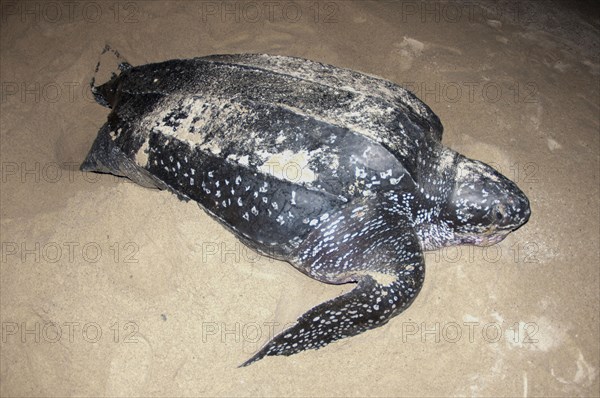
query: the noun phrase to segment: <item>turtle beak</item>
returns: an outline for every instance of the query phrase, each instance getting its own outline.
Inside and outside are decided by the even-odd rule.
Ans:
[[[530,203],[527,197],[523,194],[522,198],[521,199],[521,203],[520,208],[522,209],[520,213],[520,216],[521,214],[523,218],[523,222],[522,225],[528,222],[529,218],[530,218],[531,212]]]
[[[526,195],[519,189],[517,194],[510,198],[508,205],[512,213],[511,218],[516,221],[514,228],[514,231],[526,223],[527,223],[531,215],[530,203]]]

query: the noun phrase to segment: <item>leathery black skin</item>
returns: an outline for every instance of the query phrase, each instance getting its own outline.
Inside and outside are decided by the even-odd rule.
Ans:
[[[529,201],[516,185],[486,164],[467,158],[441,145],[442,125],[430,108],[408,91],[388,81],[356,72],[297,58],[256,54],[239,54],[169,61],[135,67],[123,62],[108,82],[92,88],[98,102],[112,109],[81,169],[124,176],[146,187],[168,189],[184,200],[192,200],[256,251],[286,261],[310,277],[330,284],[356,282],[354,290],[314,307],[299,318],[296,324],[273,338],[242,367],[270,355],[289,355],[308,349],[317,349],[337,340],[383,325],[410,305],[423,285],[425,268],[422,251],[458,244],[486,245],[496,243],[528,221],[530,213]]]

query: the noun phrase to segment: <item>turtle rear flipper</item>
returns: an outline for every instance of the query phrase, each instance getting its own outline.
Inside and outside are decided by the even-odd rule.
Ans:
[[[161,181],[139,166],[125,155],[115,143],[111,134],[111,128],[109,123],[105,123],[99,132],[86,158],[80,167],[80,171],[106,173],[128,178],[140,185],[149,188],[167,189],[166,185]]]
[[[290,355],[309,349],[318,349],[336,340],[355,335],[384,324],[407,308],[412,302],[421,288],[424,277],[424,260],[417,236],[407,216],[402,213],[401,206],[393,202],[379,202],[380,198],[367,200],[344,208],[311,233],[298,249],[295,262],[311,276],[322,281],[333,283],[358,282],[357,286],[350,292],[314,307],[299,318],[294,326],[276,336],[254,356],[240,366],[246,366],[266,356],[273,355]]]

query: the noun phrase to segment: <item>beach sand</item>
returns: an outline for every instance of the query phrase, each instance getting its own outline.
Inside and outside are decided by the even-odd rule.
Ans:
[[[587,3],[534,2],[414,2],[187,2],[134,1],[108,2],[0,2],[1,158],[1,343],[0,396],[599,396],[599,73],[598,9]],[[299,56],[383,77],[412,90],[440,116],[445,128],[443,143],[466,155],[489,163],[515,181],[531,200],[531,221],[498,245],[487,248],[460,247],[427,254],[426,285],[412,307],[381,328],[291,357],[269,357],[246,368],[237,368],[268,339],[309,308],[352,287],[327,285],[311,280],[286,263],[255,255],[193,203],[181,202],[171,193],[146,189],[118,177],[77,172],[109,110],[94,103],[88,88],[99,54],[108,43],[133,65],[220,53],[255,52]]]

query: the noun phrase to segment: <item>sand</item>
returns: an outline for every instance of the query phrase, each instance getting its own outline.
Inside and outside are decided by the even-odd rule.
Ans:
[[[0,392],[2,396],[599,396],[599,109],[598,8],[584,2],[575,6],[552,2],[379,3],[336,1],[326,3],[256,2],[6,2],[1,3],[1,277],[1,343]],[[122,179],[76,172],[108,112],[93,102],[87,88],[100,52],[108,42],[133,64],[220,53],[259,52],[299,56],[378,75],[408,87],[429,104],[445,124],[444,143],[468,156],[488,162],[516,181],[531,199],[533,214],[529,223],[498,245],[486,249],[462,247],[427,254],[427,282],[415,303],[403,314],[377,330],[291,357],[267,358],[245,369],[236,368],[276,332],[309,308],[352,287],[323,285],[302,275],[286,263],[255,255],[191,202],[186,204],[167,192],[144,189]]]

